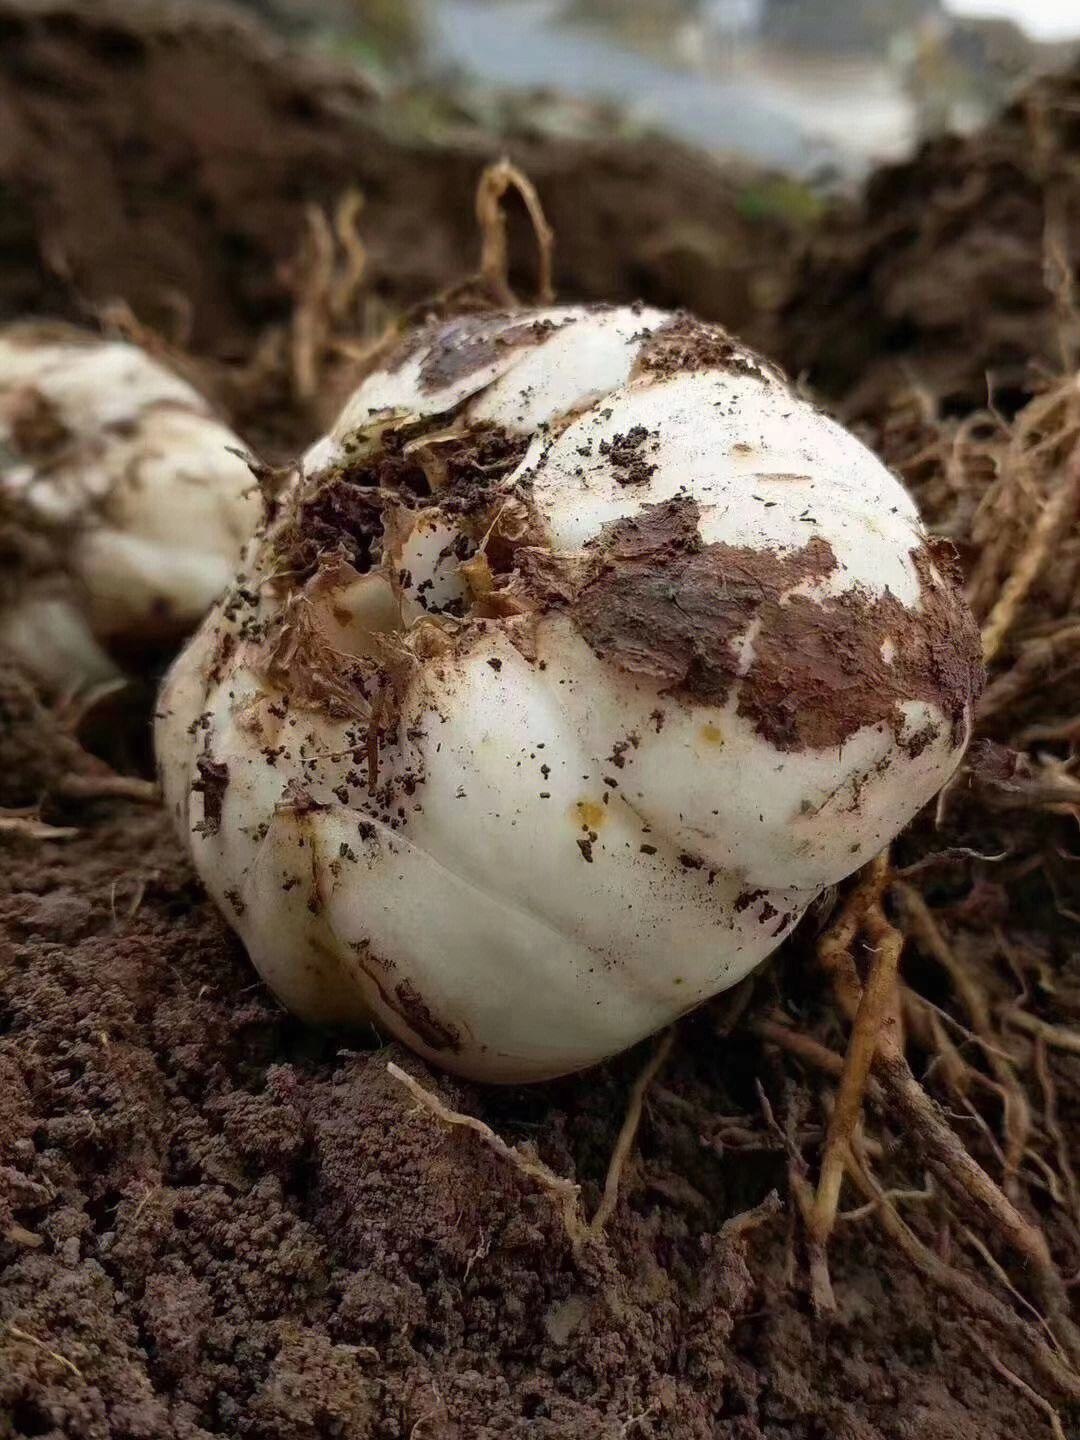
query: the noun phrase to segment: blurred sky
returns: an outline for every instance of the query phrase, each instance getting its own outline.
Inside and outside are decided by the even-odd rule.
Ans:
[[[1044,40],[1075,37],[1080,35],[1080,0],[945,0],[946,8],[957,15],[995,16],[1011,18],[1023,26],[1033,38]]]

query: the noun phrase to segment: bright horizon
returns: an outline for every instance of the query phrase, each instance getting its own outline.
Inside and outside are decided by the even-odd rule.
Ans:
[[[1009,18],[1018,23],[1032,38],[1045,41],[1080,38],[1080,10],[1076,0],[945,0],[945,8],[952,13],[965,16]]]

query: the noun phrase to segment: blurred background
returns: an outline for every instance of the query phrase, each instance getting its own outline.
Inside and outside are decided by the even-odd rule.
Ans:
[[[1036,364],[1055,374],[1080,337],[1072,279],[1080,260],[1080,0],[491,0],[0,0],[0,320],[38,313],[98,326],[126,316],[199,368],[198,383],[263,454],[291,454],[325,423],[351,379],[350,359],[473,269],[478,251],[473,195],[484,166],[506,155],[533,180],[555,235],[555,288],[563,300],[644,300],[721,321],[860,415],[913,376],[948,411],[985,403],[990,374],[998,404],[1022,404]],[[536,293],[536,243],[523,205],[508,207],[510,280],[522,298]],[[317,367],[294,365],[298,336],[344,275],[350,296],[324,317]]]
[[[462,117],[498,127],[512,112],[550,130],[581,134],[602,121],[596,107],[612,107],[626,127],[657,128],[714,152],[784,169],[819,183],[857,180],[875,162],[902,157],[920,140],[947,130],[971,131],[995,113],[1025,78],[1069,63],[1080,47],[1080,5],[1074,0],[766,0],[240,0],[282,30],[337,55],[351,55],[386,88],[417,88],[416,108],[441,109],[430,87],[436,80],[446,123],[458,105]]]

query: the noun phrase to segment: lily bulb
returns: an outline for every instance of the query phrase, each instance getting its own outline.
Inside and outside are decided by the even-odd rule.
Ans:
[[[711,324],[636,305],[496,313],[425,326],[361,385],[270,513],[242,576],[175,664],[161,693],[155,741],[167,800],[202,878],[281,1001],[311,1022],[375,1022],[440,1067],[491,1082],[539,1080],[588,1066],[627,1047],[743,977],[783,941],[818,894],[877,854],[952,775],[968,740],[981,674],[977,635],[940,546],[929,541],[902,485],[853,437],[794,393],[779,372]]]
[[[119,674],[111,651],[175,640],[192,630],[235,573],[244,545],[256,527],[261,509],[248,467],[236,452],[242,442],[214,416],[207,402],[186,382],[132,344],[101,339],[66,325],[26,322],[0,329],[0,511],[18,540],[19,557],[0,609],[0,643],[17,655],[44,686],[58,691]]]

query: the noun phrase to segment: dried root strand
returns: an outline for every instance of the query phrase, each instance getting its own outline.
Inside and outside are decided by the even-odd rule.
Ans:
[[[446,1125],[468,1129],[478,1136],[485,1145],[524,1176],[548,1192],[556,1205],[572,1242],[577,1246],[588,1233],[581,1216],[579,1200],[580,1186],[564,1177],[560,1177],[538,1158],[531,1158],[507,1143],[484,1122],[473,1116],[450,1109],[433,1093],[393,1062],[388,1062],[386,1069],[393,1079],[406,1088],[420,1106]]]
[[[1044,1099],[1043,1121],[1046,1132],[1054,1144],[1060,1177],[1065,1187],[1070,1212],[1074,1221],[1080,1224],[1080,1187],[1073,1164],[1069,1145],[1058,1117],[1056,1085],[1050,1068],[1047,1051],[1047,1043],[1044,1037],[1036,1036],[1033,1049],[1034,1067]]]
[[[1080,503],[1080,447],[1076,447],[1068,460],[1063,478],[1040,512],[1022,552],[1003,586],[982,630],[983,661],[989,666],[996,659],[1051,551],[1075,516]]]
[[[1071,1030],[1051,1024],[1023,1010],[1013,1007],[1009,1007],[1001,1012],[1004,1023],[1013,1026],[1043,1041],[1047,1046],[1075,1055],[1080,1055],[1080,1032]]]
[[[359,234],[358,221],[364,205],[364,195],[353,186],[341,196],[333,220],[333,229],[341,255],[341,261],[331,284],[329,296],[329,314],[336,320],[346,320],[365,283],[368,265],[368,252]]]
[[[807,1229],[812,1298],[818,1308],[828,1309],[833,1301],[826,1261],[826,1245],[836,1219],[842,1176],[852,1172],[862,1100],[866,1092],[899,1131],[916,1139],[927,1166],[945,1192],[984,1232],[995,1237],[1025,1263],[1052,1334],[1073,1363],[1080,1359],[1080,1336],[1071,1318],[1068,1294],[1040,1227],[1028,1220],[967,1150],[939,1108],[913,1075],[904,1053],[897,969],[903,938],[884,915],[883,898],[888,880],[887,856],[882,856],[865,872],[834,924],[819,942],[819,960],[832,983],[838,1008],[852,1023],[852,1036],[840,1071],[838,1097],[831,1116],[817,1191],[811,1196],[805,1180],[794,1190]],[[757,1021],[757,1033],[835,1076],[838,1057],[773,1020]],[[1002,1055],[990,1038],[989,1007],[958,964],[955,977],[974,1013],[973,1022],[986,1033],[986,1051]],[[861,935],[871,948],[871,968],[864,988],[854,956],[854,945]],[[1024,1136],[1031,1131],[1026,1109],[1013,1123]],[[1015,1075],[1003,1068],[1002,1075],[1015,1083]]]
[[[663,1036],[631,1088],[625,1116],[611,1156],[601,1199],[589,1226],[589,1234],[595,1237],[601,1234],[614,1213],[617,1206],[622,1175],[629,1158],[640,1124],[646,1093],[668,1058],[674,1041],[675,1031],[672,1027]]]
[[[1030,1402],[1046,1419],[1050,1427],[1054,1440],[1068,1440],[1060,1416],[1057,1411],[1049,1401],[1001,1361],[987,1341],[985,1335],[979,1334],[972,1326],[967,1328],[979,1351],[1002,1378],[1027,1398]]]
[[[757,1205],[730,1218],[723,1223],[720,1233],[721,1239],[730,1242],[741,1243],[745,1237],[783,1212],[783,1206],[778,1192],[773,1190]]]
[[[996,1216],[1000,1203],[1005,1205],[1011,1233],[1016,1238],[1011,1226],[1017,1221],[1027,1230],[1031,1229],[961,1145],[959,1140],[941,1117],[937,1107],[914,1078],[905,1060],[901,1059],[899,1069],[886,1067],[886,1085],[871,1075],[864,1092],[878,1110],[900,1116],[902,1122],[916,1130],[920,1138],[933,1140],[932,1152],[928,1157],[948,1188],[960,1187],[959,1193],[970,1209],[973,1200],[972,1187],[978,1200],[982,1202],[982,1220]],[[844,1059],[818,1042],[774,1018],[757,1020],[753,1028],[760,1037],[833,1078],[839,1079],[843,1073]],[[1019,1247],[1024,1255],[1032,1251],[1046,1264],[1045,1243],[1036,1231],[1033,1237],[1021,1228]],[[954,1161],[961,1166],[965,1178],[950,1183],[947,1172]],[[975,1174],[974,1182],[968,1178],[973,1170]]]
[[[807,1035],[794,1029],[779,1014],[753,1021],[752,1030],[769,1043],[773,1044],[838,1080],[843,1073],[844,1057]],[[871,1079],[867,1087],[867,1094],[871,1093],[874,1083]]]
[[[32,1345],[70,1372],[80,1380],[85,1378],[79,1367],[71,1360],[38,1337],[24,1330],[13,1322],[8,1322],[6,1328],[9,1335],[16,1340]]]
[[[554,234],[546,218],[536,189],[529,177],[508,159],[504,158],[485,168],[479,180],[476,195],[476,214],[481,234],[480,277],[497,303],[508,308],[517,308],[518,302],[509,282],[509,259],[506,215],[502,202],[510,188],[517,191],[525,205],[534,230],[538,254],[537,305],[548,305],[554,302],[553,269]]]
[[[1004,1269],[983,1241],[966,1225],[961,1228],[961,1237],[976,1253],[1002,1286],[1016,1302],[1020,1309],[1027,1312],[1035,1324],[1043,1330],[1055,1350],[1061,1353],[1061,1348],[1048,1324],[1035,1305],[1026,1298],[1015,1286]]]
[[[32,841],[61,841],[77,838],[81,832],[78,828],[54,826],[42,821],[34,813],[0,811],[0,837],[8,835]]]
[[[808,1215],[808,1236],[813,1298],[819,1310],[836,1308],[826,1258],[828,1242],[835,1224],[848,1150],[860,1119],[867,1080],[877,1051],[888,1042],[895,1049],[900,1043],[897,1034],[900,1024],[897,1000],[897,971],[904,938],[886,921],[880,899],[889,876],[887,851],[871,864],[866,880],[860,885],[823,944],[850,1004],[851,969],[839,963],[835,938],[838,933],[846,939],[861,925],[874,945],[869,976],[856,1005],[851,1034],[828,1127],[816,1194]]]
[[[879,1199],[865,1202],[861,1205],[850,1210],[838,1213],[838,1220],[847,1223],[858,1222],[874,1214],[882,1204],[889,1203],[895,1207],[899,1202],[912,1203],[927,1203],[937,1198],[938,1192],[932,1182],[928,1181],[924,1188],[918,1190],[906,1188],[883,1191]]]
[[[304,236],[292,267],[295,301],[289,336],[290,366],[293,391],[298,400],[310,404],[319,393],[328,352],[335,346],[335,332],[350,318],[367,276],[367,252],[359,234],[357,222],[363,205],[363,195],[352,187],[341,196],[332,218],[313,202],[306,207]]]
[[[926,1162],[957,1204],[980,1225],[996,1235],[1026,1263],[1054,1332],[1073,1359],[1080,1358],[1080,1342],[1071,1319],[1067,1292],[1051,1258],[1045,1237],[1038,1227],[1026,1219],[966,1149],[937,1106],[914,1077],[903,1055],[882,1048],[875,1067],[891,1115],[902,1130],[918,1138]]]
[[[904,1019],[909,1035],[925,1050],[935,1056],[927,1073],[943,1074],[946,1085],[955,1098],[966,1100],[973,1083],[982,1077],[966,1061],[946,1031],[943,1014],[908,986],[902,984],[900,993]]]
[[[907,1062],[897,1027],[883,1028],[874,1060],[874,1072],[882,1087],[890,1113],[904,1132],[917,1136],[927,1162],[954,1201],[994,1233],[1027,1264],[1052,1327],[1074,1361],[1080,1359],[1080,1338],[1071,1319],[1068,1295],[1053,1262],[1043,1231],[1025,1217],[975,1160],[945,1119],[940,1109],[915,1078]],[[884,922],[879,900],[877,912]]]
[[[1004,1183],[1007,1194],[1015,1194],[1019,1169],[1031,1135],[1031,1114],[1026,1096],[1018,1080],[1013,1063],[996,1043],[989,998],[971,968],[949,942],[921,895],[907,884],[894,886],[910,934],[922,950],[938,962],[949,977],[957,997],[964,1006],[1002,1095],[1004,1114],[1005,1150]]]
[[[172,335],[168,337],[138,318],[126,300],[114,298],[94,307],[97,318],[105,335],[115,337],[139,347],[149,355],[173,369],[202,391],[207,385],[207,372],[190,352],[194,315],[194,307],[190,298],[173,288],[169,288],[160,295],[175,318]]]
[[[875,1201],[874,1217],[904,1256],[923,1277],[954,1298],[971,1313],[991,1326],[995,1334],[1007,1340],[1062,1395],[1074,1401],[1080,1400],[1080,1375],[1024,1321],[986,1289],[949,1264],[920,1240],[899,1215],[894,1206],[860,1160],[849,1154],[848,1172],[854,1184],[867,1201]]]
[[[142,804],[158,804],[161,798],[159,787],[153,782],[139,778],[111,773],[93,773],[85,775],[70,774],[58,782],[54,792],[59,797],[78,800],[125,799]]]
[[[631,1154],[640,1124],[647,1092],[669,1057],[675,1039],[675,1029],[671,1028],[663,1035],[631,1087],[625,1115],[610,1159],[602,1196],[591,1222],[585,1224],[580,1210],[580,1185],[558,1175],[539,1159],[530,1157],[508,1144],[484,1122],[475,1117],[450,1109],[432,1092],[394,1063],[387,1063],[387,1071],[399,1084],[403,1085],[420,1105],[443,1123],[471,1130],[496,1154],[533,1182],[537,1183],[552,1196],[574,1247],[586,1240],[600,1237],[616,1209],[623,1175]],[[774,1213],[778,1201],[775,1195],[761,1208],[761,1216],[747,1217],[746,1230]]]
[[[1060,667],[1073,662],[1080,639],[1080,624],[1073,623],[1048,635],[1028,640],[1010,668],[995,675],[985,690],[979,703],[978,714],[981,725],[1005,715],[1010,709],[1029,695]]]
[[[329,324],[330,295],[334,258],[333,232],[325,213],[315,203],[309,203],[305,211],[306,228],[297,263],[296,299],[291,328],[291,365],[294,395],[303,402],[311,402],[318,390],[321,356]]]

